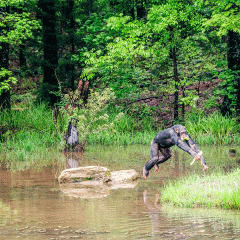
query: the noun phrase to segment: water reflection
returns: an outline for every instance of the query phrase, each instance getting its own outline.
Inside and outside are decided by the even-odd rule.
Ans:
[[[96,181],[90,185],[86,186],[87,185],[84,186],[79,183],[67,183],[59,184],[60,186],[61,191],[68,196],[80,198],[90,199],[91,198],[101,198],[105,197],[109,195],[109,190],[110,190],[108,186],[98,181]]]
[[[73,168],[81,167],[80,166],[80,158],[85,158],[85,157],[84,153],[64,153],[64,154],[66,158],[66,169]]]

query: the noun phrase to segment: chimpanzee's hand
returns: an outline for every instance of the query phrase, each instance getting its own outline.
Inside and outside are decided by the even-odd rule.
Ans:
[[[199,161],[201,158],[201,156],[197,155],[193,158],[197,161]]]
[[[201,165],[204,167],[204,171],[207,171],[208,170],[208,166],[202,163]]]

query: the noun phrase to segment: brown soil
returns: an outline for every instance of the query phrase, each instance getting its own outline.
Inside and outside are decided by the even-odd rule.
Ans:
[[[162,125],[169,127],[173,125],[174,111],[173,107],[174,105],[174,93],[170,94],[164,91],[161,95],[157,95],[156,92],[150,92],[148,95],[142,94],[140,99],[136,100],[135,102],[127,101],[129,108],[133,108],[133,105],[137,105],[141,110],[141,105],[146,104],[150,107],[155,107],[156,109],[152,115],[155,120],[157,126]],[[219,96],[216,101],[215,104],[216,107],[206,108],[205,102],[210,99],[213,95],[214,88],[218,87],[221,82],[221,79],[214,79],[210,82],[201,82],[194,86],[190,86],[185,89],[188,90],[192,90],[198,92],[199,100],[196,102],[198,109],[203,109],[206,114],[209,114],[217,110],[222,103],[223,97]],[[18,95],[24,94],[34,89],[38,88],[39,85],[43,76],[41,75],[37,75],[29,74],[29,76],[25,76],[24,79],[20,77],[16,86],[13,86],[13,92]],[[185,112],[191,111],[191,107],[185,105]],[[179,96],[183,95],[182,94],[182,90],[179,91]],[[139,111],[134,114],[138,117],[139,115]],[[182,115],[181,110],[179,114],[180,118]],[[26,84],[26,80],[29,83],[33,84]]]

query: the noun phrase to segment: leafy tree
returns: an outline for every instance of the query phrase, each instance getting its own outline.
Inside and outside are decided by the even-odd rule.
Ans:
[[[18,1],[14,0],[4,1],[6,0],[0,0],[0,18],[1,16],[0,28],[1,32],[0,37],[0,53],[1,51],[0,58],[1,58],[0,63],[0,101],[2,103],[1,108],[10,108],[10,82],[16,83],[16,79],[11,76],[12,72],[8,70],[9,66],[9,44],[16,46],[21,45],[23,41],[32,37],[32,30],[39,28],[39,24],[35,19],[31,17],[30,13],[22,12],[18,13],[17,9],[22,9],[26,6],[26,2],[22,0]],[[29,3],[30,5],[34,0]]]
[[[175,94],[174,107],[174,119],[178,120],[180,102],[184,113],[184,104],[193,105],[197,97],[197,93],[186,91],[186,86],[193,85],[202,80],[201,71],[208,72],[216,68],[217,63],[213,56],[217,53],[216,49],[212,46],[207,35],[202,32],[202,23],[203,15],[197,5],[196,7],[192,1],[186,2],[178,0],[171,0],[155,5],[148,9],[148,13],[146,19],[141,19],[135,20],[129,15],[120,14],[106,19],[107,24],[101,28],[109,40],[104,50],[98,49],[91,49],[91,51],[85,53],[87,66],[83,73],[90,79],[98,79],[97,83],[104,85],[111,86],[116,92],[117,97],[137,97],[144,92],[139,86],[148,87],[148,89],[153,89],[154,85],[163,91],[171,92]],[[179,90],[184,94],[179,97]],[[205,57],[207,53],[209,58]],[[224,57],[220,54],[220,58]]]

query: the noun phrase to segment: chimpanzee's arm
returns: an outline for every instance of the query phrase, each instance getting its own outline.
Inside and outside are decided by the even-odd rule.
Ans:
[[[200,153],[200,150],[197,145],[192,138],[188,135],[189,137],[189,141],[188,139],[187,143],[194,151],[198,153],[199,151]]]
[[[189,140],[187,141],[189,145],[195,152],[199,153],[200,151],[200,150],[197,145],[191,137],[189,135]],[[203,155],[200,156],[202,164],[205,165],[206,165],[205,158],[204,159]]]
[[[175,142],[175,144],[180,148],[189,154],[194,157],[197,156],[198,153],[190,147],[187,143],[183,141],[178,137],[176,138],[175,139],[176,144]]]

